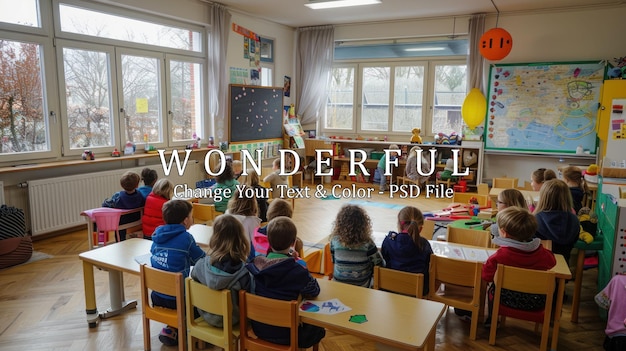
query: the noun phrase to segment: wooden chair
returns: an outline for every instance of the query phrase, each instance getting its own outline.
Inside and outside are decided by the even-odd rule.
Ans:
[[[484,308],[485,284],[481,279],[482,263],[448,258],[439,256],[432,254],[430,259],[429,276],[429,285],[428,300],[437,301],[453,307],[471,311],[472,313],[470,332],[470,340],[476,340],[478,322],[484,318]],[[444,286],[443,294],[437,290],[442,283]]]
[[[239,337],[239,327],[232,327],[232,313],[233,307],[231,293],[230,289],[220,290],[214,290],[188,277],[185,280],[185,300],[186,316],[189,316],[186,321],[187,343],[190,349],[193,350],[194,339],[204,341],[228,351],[237,351],[237,340]],[[201,316],[194,320],[194,307],[213,314],[223,316],[223,328],[218,328],[208,324]]]
[[[552,240],[547,240],[541,240],[541,243],[544,248],[550,251],[552,251]]]
[[[448,232],[447,241],[453,243],[482,247],[487,248],[491,247],[491,235],[489,231],[485,230],[480,230],[463,228],[453,227],[449,225],[447,228]]]
[[[404,295],[420,298],[423,298],[423,293],[424,275],[421,273],[412,273],[376,266],[374,268],[374,277],[373,288],[377,290],[383,290]]]
[[[298,307],[298,301],[285,301],[276,299],[272,299],[251,294],[241,289],[239,294],[240,318],[240,350],[244,351],[248,350],[253,351],[298,351],[298,326],[299,322]],[[276,344],[257,338],[252,337],[247,333],[251,332],[250,321],[251,320],[274,326],[290,328],[290,345],[282,345]],[[313,350],[317,351],[319,344],[313,345]]]
[[[495,345],[496,333],[498,326],[498,316],[501,316],[501,326],[504,327],[507,315],[509,317],[531,321],[536,323],[535,328],[537,332],[539,323],[543,323],[540,346],[540,350],[544,351],[547,350],[553,298],[556,282],[555,274],[551,272],[519,268],[498,264],[497,270],[494,279],[495,291],[489,340],[489,345]],[[514,309],[500,304],[502,289],[507,289],[519,292],[535,294],[545,294],[546,298],[545,309],[537,311],[527,311]]]
[[[471,193],[455,192],[453,196],[452,202],[456,203],[469,204],[470,199],[474,197],[477,201],[480,208],[490,206],[490,199],[489,195],[485,195],[476,193]]]
[[[213,220],[218,216],[224,213],[223,212],[219,212],[215,210],[215,205],[211,204],[192,203],[193,211],[192,213],[194,221],[194,224],[203,224],[207,225],[212,224]]]
[[[445,184],[446,186],[446,188],[448,188],[452,187],[452,180],[450,179],[443,181],[445,180],[436,179],[435,184],[437,185],[441,184]]]
[[[423,237],[428,240],[433,240],[433,237],[435,229],[435,221],[433,220],[424,220],[424,223],[422,229],[419,236]]]
[[[326,243],[323,249],[319,249],[310,253],[302,258],[307,264],[307,268],[312,275],[317,278],[323,278],[332,279],[334,267],[330,250],[330,243]]]
[[[144,350],[151,350],[150,333],[150,320],[158,321],[177,328],[178,330],[178,349],[182,351],[186,350],[186,333],[183,282],[182,272],[177,273],[169,272],[157,269],[144,265],[140,265],[141,298],[142,302],[143,335],[144,339]],[[150,290],[176,297],[176,310],[151,305]]]
[[[493,178],[492,183],[492,188],[514,189],[518,188],[518,178],[510,178],[503,177],[499,178]]]
[[[477,193],[481,195],[485,195],[489,196],[489,188],[488,184],[482,183],[477,185]]]
[[[619,189],[619,197],[622,199],[626,198],[626,186],[620,186]]]

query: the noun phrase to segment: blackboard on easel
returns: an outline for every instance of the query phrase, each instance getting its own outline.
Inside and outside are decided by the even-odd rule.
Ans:
[[[244,142],[271,139],[281,139],[283,136],[283,87],[248,86],[244,85],[229,84],[229,135],[231,143]]]

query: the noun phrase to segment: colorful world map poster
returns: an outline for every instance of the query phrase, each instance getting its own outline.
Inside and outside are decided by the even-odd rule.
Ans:
[[[600,62],[507,64],[492,66],[490,70],[488,95],[487,95],[488,107],[484,133],[485,149],[516,152],[573,154],[579,146],[593,155],[596,151],[596,135],[595,128],[602,84],[605,74],[605,65]]]

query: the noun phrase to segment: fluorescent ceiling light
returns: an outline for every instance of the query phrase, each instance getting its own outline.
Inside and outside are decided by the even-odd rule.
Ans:
[[[443,47],[419,47],[415,48],[408,48],[403,51],[405,51],[409,52],[426,51],[438,51],[445,50],[445,48]]]
[[[343,7],[347,7],[365,5],[369,5],[381,3],[381,0],[332,0],[328,1],[308,1],[310,2],[304,5],[312,9],[323,9]]]

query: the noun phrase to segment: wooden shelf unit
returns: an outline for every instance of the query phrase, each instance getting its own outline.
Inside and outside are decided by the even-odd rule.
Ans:
[[[341,150],[347,147],[352,149],[367,148],[373,148],[377,151],[381,151],[388,148],[392,143],[398,145],[403,151],[403,156],[399,163],[399,167],[394,168],[393,174],[394,183],[397,176],[403,176],[406,163],[406,154],[413,146],[418,145],[426,152],[433,148],[437,150],[436,159],[436,170],[431,177],[433,183],[437,172],[443,170],[445,166],[445,160],[452,157],[452,149],[459,149],[459,167],[462,172],[465,168],[463,157],[463,153],[468,150],[474,152],[477,156],[477,162],[468,167],[470,169],[472,176],[466,178],[468,187],[470,191],[477,191],[477,185],[481,183],[484,157],[483,154],[483,144],[479,141],[463,141],[462,145],[428,144],[417,144],[383,141],[371,141],[340,139],[317,141],[325,143],[319,148],[338,150],[337,144],[340,144]],[[333,178],[333,183],[339,181],[350,181],[351,179],[347,175],[347,170],[349,158],[344,156],[342,150],[342,155],[333,155],[333,166],[335,169],[335,175]],[[374,159],[367,159],[365,162],[366,167],[371,170],[377,167],[378,160]],[[307,145],[306,155],[310,153],[315,156],[314,145]],[[372,178],[374,172],[370,172]]]

